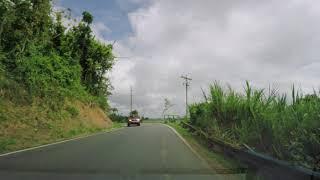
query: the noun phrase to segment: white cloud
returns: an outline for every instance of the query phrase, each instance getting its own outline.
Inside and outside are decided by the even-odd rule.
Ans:
[[[110,28],[106,26],[103,22],[94,22],[92,25],[92,29],[95,36],[98,40],[102,41],[106,41],[103,35],[104,34],[110,34],[112,32]]]
[[[192,76],[193,80],[191,84],[190,95],[190,102],[200,100],[202,95],[200,87],[206,88],[208,84],[216,80],[228,83],[241,91],[244,81],[248,80],[258,87],[267,88],[269,84],[277,84],[282,91],[289,90],[291,85],[295,82],[306,92],[319,87],[320,65],[320,26],[319,22],[320,16],[320,1],[312,0],[301,1],[295,0],[275,1],[260,1],[248,0],[244,1],[230,0],[223,1],[215,0],[205,0],[201,1],[189,0],[155,0],[148,6],[132,12],[128,15],[134,33],[129,38],[119,42],[117,49],[117,53],[122,56],[134,56],[130,60],[118,62],[112,74],[112,79],[115,90],[111,100],[115,105],[121,106],[122,112],[127,113],[129,108],[129,86],[133,85],[135,98],[135,107],[142,111],[148,116],[159,116],[163,108],[163,100],[166,96],[176,105],[174,110],[181,115],[184,111],[184,89],[180,75],[186,73]]]
[[[69,8],[64,7],[59,4],[59,1],[54,1],[53,4],[53,12],[52,16],[55,21],[56,15],[56,13],[62,13],[62,22],[63,26],[67,27],[67,29],[69,29],[77,25],[81,21],[82,17],[80,16],[72,16],[72,12],[67,9]]]

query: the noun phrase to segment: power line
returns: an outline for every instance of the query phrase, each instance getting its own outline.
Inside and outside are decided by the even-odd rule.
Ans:
[[[186,109],[186,113],[185,111],[186,115],[186,120],[188,117],[188,87],[190,86],[190,82],[189,81],[193,80],[186,75],[184,77],[182,74],[181,78],[184,79],[185,82],[182,84],[185,85],[186,94],[184,95],[186,95],[185,99],[186,97],[185,104],[186,102],[186,107],[185,107]]]
[[[129,57],[123,56],[114,56],[115,59],[130,59],[134,57],[127,56]]]
[[[114,56],[114,59],[118,59],[118,61],[124,61],[128,60],[133,61],[131,60],[135,61],[140,60],[152,59],[152,56],[141,56],[143,57],[139,56]]]

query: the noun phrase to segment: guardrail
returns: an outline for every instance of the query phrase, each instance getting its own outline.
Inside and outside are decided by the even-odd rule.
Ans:
[[[210,149],[214,151],[218,151],[222,153],[226,156],[237,160],[243,164],[249,167],[248,168],[253,170],[255,175],[264,179],[270,179],[274,180],[278,179],[284,180],[282,179],[299,180],[320,180],[320,173],[299,166],[295,166],[288,163],[284,161],[279,160],[264,154],[258,153],[254,151],[248,147],[245,149],[240,147],[236,147],[230,144],[226,143],[219,139],[210,137],[204,132],[200,129],[182,121],[181,123],[185,129],[187,127],[190,131],[195,132],[203,138],[205,138],[208,143]]]

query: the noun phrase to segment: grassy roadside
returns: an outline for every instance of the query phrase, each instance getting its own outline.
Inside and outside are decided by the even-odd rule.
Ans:
[[[222,155],[218,153],[212,152],[214,151],[209,150],[206,144],[203,140],[198,137],[193,135],[188,131],[180,126],[179,123],[175,122],[169,122],[165,124],[167,124],[172,127],[187,141],[202,158],[209,164],[212,169],[218,173],[234,173],[240,172],[239,168],[240,166],[238,163],[233,160],[228,158],[228,159]]]
[[[189,106],[190,118],[190,124],[195,127],[202,129],[205,133],[209,134],[235,146],[244,144],[255,151],[292,164],[307,168],[310,170],[314,168],[320,170],[320,164],[317,163],[320,150],[320,92],[315,89],[311,94],[304,94],[301,89],[297,90],[293,84],[291,93],[280,93],[279,89],[267,88],[263,89],[252,87],[247,80],[243,91],[239,92],[233,89],[228,85],[223,85],[218,82],[210,85],[208,93],[203,95],[205,100],[201,102],[195,103]]]
[[[4,139],[0,141],[0,154],[4,154],[10,152],[39,146],[58,142],[71,139],[89,136],[89,135],[93,135],[97,133],[105,132],[109,132],[123,127],[123,124],[119,123],[112,123],[112,125],[108,127],[104,128],[82,128],[78,130],[74,130],[70,132],[64,134],[64,136],[59,138],[59,137],[54,138],[50,136],[50,139],[47,138],[35,139],[27,141],[26,141],[22,144],[17,142],[14,138],[10,138]]]

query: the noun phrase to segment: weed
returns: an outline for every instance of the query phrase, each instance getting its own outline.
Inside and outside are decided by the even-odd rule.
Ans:
[[[8,149],[10,145],[14,145],[16,144],[16,140],[12,138],[7,138],[9,139],[0,139],[0,151],[4,151]]]
[[[304,95],[296,90],[293,85],[291,96],[292,101],[288,101],[287,94],[277,94],[277,90],[273,89],[266,93],[264,89],[254,89],[247,81],[243,93],[237,93],[229,87],[225,90],[218,82],[210,86],[210,93],[207,97],[207,101],[193,104],[189,107],[190,115],[190,123],[201,128],[209,134],[223,139],[228,142],[236,144],[247,144],[257,151],[272,155],[278,158],[303,165],[312,168],[315,156],[320,152],[320,99],[319,94]]]
[[[79,115],[79,110],[75,107],[71,106],[67,106],[66,109],[66,111],[68,111],[72,117],[75,117]]]

